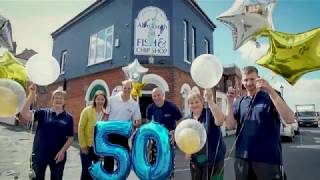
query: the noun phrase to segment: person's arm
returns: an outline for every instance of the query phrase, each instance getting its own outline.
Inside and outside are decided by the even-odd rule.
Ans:
[[[26,123],[29,121],[33,120],[33,114],[31,110],[30,112],[30,107],[33,102],[34,102],[36,95],[36,89],[37,89],[35,84],[31,84],[29,87],[29,93],[25,103],[20,114],[22,118],[21,117],[21,122]]]
[[[64,160],[65,156],[65,153],[70,146],[72,145],[73,141],[73,136],[69,137],[67,137],[67,140],[65,144],[64,145],[56,155],[54,160],[55,160],[56,163],[58,163]]]
[[[225,119],[227,129],[235,129],[237,122],[235,118],[234,117],[233,108],[233,104],[235,97],[235,89],[231,87],[228,88],[227,97],[227,105]]]
[[[266,91],[269,95],[274,105],[280,116],[284,119],[285,123],[290,124],[295,122],[295,119],[293,111],[292,111],[286,103],[279,95],[270,85],[267,81],[261,78],[257,80],[257,88],[260,88],[266,90]]]
[[[134,128],[138,128],[141,124],[141,113],[140,108],[137,102],[135,102],[135,106],[133,118],[133,122]]]
[[[66,136],[67,140],[66,142],[56,155],[54,159],[56,163],[58,163],[64,160],[65,158],[65,156],[66,152],[71,145],[72,145],[73,141],[73,137],[74,133],[73,128],[73,120],[72,115],[69,120],[68,124],[66,128],[67,128],[67,131]]]
[[[88,154],[88,147],[86,143],[84,135],[85,129],[87,125],[87,114],[85,110],[87,109],[85,109],[81,112],[80,117],[78,128],[78,139],[80,147],[81,152],[85,154]]]
[[[211,89],[205,89],[204,94],[206,100],[207,98],[208,105],[212,114],[213,114],[214,118],[214,122],[216,126],[222,126],[224,122],[224,115],[222,111],[218,105],[214,103],[213,98],[213,93]]]

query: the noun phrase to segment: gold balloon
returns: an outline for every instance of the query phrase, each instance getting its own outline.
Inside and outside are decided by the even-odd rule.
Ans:
[[[7,52],[5,52],[3,56],[0,60],[0,78],[10,79],[16,81],[26,89],[27,85],[27,76],[26,71],[24,67],[11,53]]]
[[[181,131],[175,139],[177,144],[181,150],[187,154],[191,154],[195,153],[199,151],[201,147],[200,148],[201,143],[200,140],[200,136],[198,132],[197,134],[197,131],[191,128],[185,128],[185,129]]]
[[[134,97],[141,97],[142,95],[142,91],[141,91],[145,84],[140,82],[133,82],[133,87],[131,91],[131,95]]]
[[[271,31],[267,31],[269,37],[270,47],[266,55],[257,60],[256,63],[267,68],[280,75],[284,78],[293,86],[299,78],[306,73],[318,70],[320,70],[320,27],[312,30],[298,34],[292,34],[280,32]]]
[[[18,103],[18,99],[15,93],[9,89],[5,87],[0,87],[0,116],[3,117],[7,117],[14,116],[16,113],[16,111]]]

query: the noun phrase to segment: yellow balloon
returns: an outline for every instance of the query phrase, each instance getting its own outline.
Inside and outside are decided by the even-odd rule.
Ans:
[[[131,95],[134,97],[141,97],[142,95],[142,91],[141,91],[145,84],[143,83],[137,82],[133,82],[133,87],[131,91]]]
[[[10,79],[17,82],[25,89],[26,89],[27,85],[27,74],[25,69],[22,63],[19,62],[11,53],[7,52],[6,52],[0,60],[0,78]]]
[[[197,131],[191,128],[186,128],[183,130],[177,135],[176,142],[180,149],[187,154],[191,154],[195,153],[199,151],[201,147],[200,136],[198,132],[197,134]]]
[[[272,31],[267,31],[269,37],[270,47],[267,53],[262,57],[256,61],[256,63],[267,68],[280,75],[284,78],[292,85],[294,85],[298,79],[306,73],[318,70],[320,70],[320,28],[316,28],[309,31],[297,34],[292,34],[280,32]]]
[[[0,87],[0,117],[8,117],[13,116],[17,113],[16,112],[18,104],[18,99],[15,93],[13,92],[9,89],[5,87]]]

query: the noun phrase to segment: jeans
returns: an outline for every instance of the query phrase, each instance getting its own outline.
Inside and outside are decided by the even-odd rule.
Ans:
[[[99,156],[97,156],[94,152],[93,147],[90,147],[88,151],[88,154],[84,154],[80,152],[81,163],[82,167],[81,178],[79,179],[84,180],[93,180],[93,179],[90,174],[88,170],[89,167],[94,163],[99,161]]]

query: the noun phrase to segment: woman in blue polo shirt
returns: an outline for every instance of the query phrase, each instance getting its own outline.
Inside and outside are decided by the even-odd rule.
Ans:
[[[193,180],[208,180],[210,179],[219,180],[223,179],[224,170],[224,159],[226,148],[222,135],[220,128],[224,121],[224,115],[220,109],[213,101],[213,95],[211,89],[206,89],[204,92],[205,99],[207,99],[208,104],[208,108],[204,108],[204,100],[200,94],[193,94],[189,95],[188,99],[188,103],[190,108],[191,114],[188,118],[194,119],[198,121],[203,124],[206,130],[207,134],[207,141],[203,148],[198,152],[194,154],[186,156],[190,159],[190,165],[191,175]]]
[[[32,166],[35,176],[31,179],[38,180],[45,180],[45,172],[48,165],[50,167],[51,175],[51,180],[62,180],[64,167],[66,160],[66,152],[68,148],[69,148],[73,141],[73,119],[71,115],[64,110],[65,91],[60,87],[54,91],[53,91],[51,100],[52,104],[51,108],[40,109],[33,112],[29,110],[31,104],[34,100],[36,95],[36,87],[33,83],[29,88],[29,95],[26,102],[21,114],[24,120],[34,120],[38,122],[36,133],[34,138],[33,149],[32,162]]]

